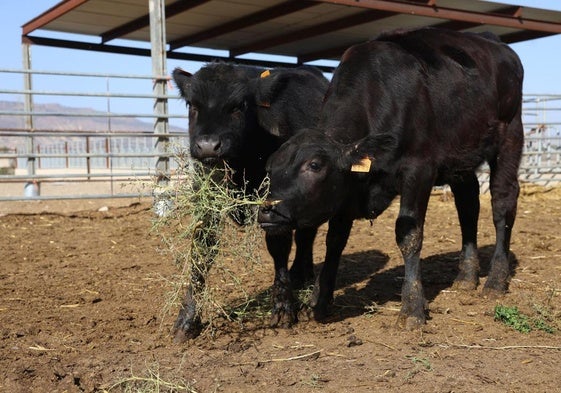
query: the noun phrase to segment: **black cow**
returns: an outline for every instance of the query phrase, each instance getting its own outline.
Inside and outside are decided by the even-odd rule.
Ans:
[[[325,264],[315,286],[311,304],[316,319],[324,318],[333,296],[337,267],[355,218],[374,219],[386,209],[396,196],[400,194],[400,209],[395,228],[396,240],[404,259],[405,269],[399,325],[410,329],[421,326],[425,321],[426,304],[420,277],[420,256],[426,210],[432,188],[436,185],[449,184],[454,195],[462,234],[462,247],[456,288],[475,289],[478,284],[479,264],[476,239],[479,210],[479,185],[475,170],[486,160],[491,170],[490,184],[496,243],[484,294],[495,295],[506,291],[509,272],[508,255],[512,228],[515,219],[519,186],[517,176],[523,142],[521,115],[523,68],[517,55],[508,47],[489,35],[467,34],[432,28],[418,30],[389,33],[368,42],[351,47],[344,54],[331,82],[317,128],[296,134],[271,156],[267,169],[270,176],[270,204],[260,209],[259,220],[268,232],[280,232],[295,228],[314,228],[329,220]]]
[[[291,69],[287,68],[267,69],[222,63],[209,63],[194,74],[178,69],[173,70],[173,78],[189,108],[190,156],[210,167],[227,165],[232,171],[232,185],[252,192],[260,186],[266,174],[265,165],[268,158],[280,145],[301,128],[315,126],[323,98],[329,82],[317,68],[306,66]],[[197,269],[191,273],[191,282],[174,327],[176,343],[198,335],[202,327],[192,291],[201,291],[206,277]],[[306,228],[296,232],[295,237],[298,251],[290,272],[293,281],[299,284],[313,278],[312,244],[317,230]],[[277,235],[267,235],[267,243],[274,249],[292,245],[292,236],[289,232]],[[291,281],[284,271],[277,269],[274,283]],[[213,261],[213,256],[209,254],[207,264],[201,272],[208,271]],[[287,295],[283,292],[275,291],[273,300],[280,296],[284,299]],[[273,310],[273,316],[280,312]],[[279,323],[273,317],[273,324]]]

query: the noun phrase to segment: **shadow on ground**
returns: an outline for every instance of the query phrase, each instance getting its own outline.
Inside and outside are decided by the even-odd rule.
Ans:
[[[390,260],[388,255],[377,250],[371,250],[362,252],[343,255],[341,261],[338,272],[335,297],[330,316],[323,322],[330,323],[355,317],[390,302],[401,302],[401,290],[404,274],[404,268],[403,264],[388,269],[384,269]],[[426,299],[430,303],[444,290],[451,288],[458,273],[459,252],[448,252],[423,258],[421,264],[421,275]],[[270,289],[254,294],[251,303],[232,307],[230,316],[235,319],[241,314],[254,317],[266,317],[270,312],[271,304]],[[488,245],[479,248],[480,264],[480,278],[487,277],[494,246]],[[516,256],[510,253],[510,267],[512,276],[518,263]],[[298,299],[305,299],[310,291],[309,287],[306,294],[299,293]],[[315,265],[317,275],[321,270],[323,263]]]

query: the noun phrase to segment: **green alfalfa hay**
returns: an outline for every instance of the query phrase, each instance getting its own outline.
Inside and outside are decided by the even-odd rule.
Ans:
[[[524,333],[528,333],[534,330],[540,330],[552,334],[557,330],[551,325],[551,321],[545,318],[543,312],[538,313],[536,317],[531,317],[523,313],[515,306],[510,307],[499,304],[495,306],[494,313],[494,319],[501,322],[519,332]]]
[[[206,284],[203,289],[194,294],[198,312],[212,330],[217,315],[230,319],[234,316],[239,319],[248,305],[256,302],[246,290],[248,281],[254,271],[261,266],[259,247],[262,243],[263,233],[256,223],[257,208],[264,202],[268,184],[265,180],[259,190],[241,190],[232,186],[230,180],[232,173],[231,169],[226,167],[207,170],[197,163],[180,156],[178,160],[178,169],[166,188],[164,193],[169,202],[170,209],[165,215],[155,220],[154,228],[163,241],[165,251],[170,254],[178,267],[179,273],[167,282],[171,288],[167,296],[163,312],[167,315],[176,311],[181,305],[187,286],[192,280],[193,275],[200,275],[205,278]],[[233,264],[243,265],[239,275],[228,266]],[[226,297],[235,299],[237,306],[228,305]],[[212,285],[208,279],[210,275],[217,276],[214,280]],[[242,222],[241,226],[235,223],[231,216]],[[212,266],[206,261],[213,260]]]

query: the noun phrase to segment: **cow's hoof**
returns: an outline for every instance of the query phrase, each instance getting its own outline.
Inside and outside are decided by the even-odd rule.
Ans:
[[[495,300],[501,298],[506,292],[506,288],[502,288],[498,289],[485,285],[482,291],[482,295],[483,297],[491,300]]]
[[[297,322],[297,311],[294,305],[290,303],[276,303],[272,311],[271,319],[270,323],[271,327],[275,327],[288,328]]]
[[[303,304],[302,304],[298,312],[298,322],[306,322],[310,321],[314,319],[314,315],[313,308],[312,309],[309,305]]]
[[[408,315],[400,313],[397,320],[396,324],[399,328],[411,331],[413,330],[417,330],[421,328],[425,325],[426,319],[424,315],[420,316]]]
[[[498,275],[489,275],[482,291],[482,295],[490,299],[497,299],[503,295],[507,292],[508,282],[507,277],[503,275],[500,275],[499,278],[494,278]]]
[[[472,291],[476,289],[478,284],[478,281],[460,279],[456,279],[452,285],[452,289],[458,291]]]
[[[177,344],[183,343],[191,339],[198,337],[201,333],[203,329],[203,325],[199,317],[189,321],[176,321],[173,332],[174,337],[173,342]]]

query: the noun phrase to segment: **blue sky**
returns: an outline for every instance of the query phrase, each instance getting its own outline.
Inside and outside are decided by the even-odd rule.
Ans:
[[[32,65],[35,70],[76,71],[106,73],[151,74],[151,63],[148,57],[109,54],[74,50],[32,46]],[[561,94],[561,79],[560,75],[561,65],[561,35],[514,44],[511,46],[521,58],[525,68],[524,93],[540,93]],[[0,35],[4,54],[0,59],[0,68],[22,68],[21,41],[21,26],[28,21],[59,2],[58,0],[30,0],[10,1],[2,0],[0,4],[0,14],[4,16],[0,28]],[[561,11],[561,0],[505,0],[500,2]],[[178,66],[193,72],[201,67],[201,63],[172,60],[168,60],[168,71]],[[4,88],[16,89],[21,87],[21,77],[15,74],[8,77],[2,76],[0,83]],[[0,100],[14,99],[0,94]],[[173,106],[181,103],[172,103]]]

